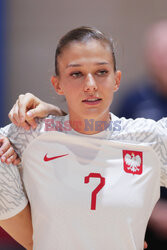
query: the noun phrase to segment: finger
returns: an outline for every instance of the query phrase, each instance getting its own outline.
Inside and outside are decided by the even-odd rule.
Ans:
[[[1,146],[0,150],[2,153],[3,154],[9,149],[11,145],[10,144],[9,140],[8,139],[4,137],[2,141],[2,137],[0,140],[3,142]]]
[[[28,123],[29,125],[30,123],[30,126],[34,129],[36,128],[38,124],[37,123],[34,118],[40,117],[44,117],[45,116],[44,111],[45,110],[42,106],[42,105],[39,104],[36,108],[29,110],[26,114],[26,119]]]
[[[33,108],[36,107],[39,103],[38,98],[37,98],[30,93],[26,93],[25,95],[20,95],[18,101],[19,112],[19,116],[22,123],[25,119],[26,121],[26,112],[31,109],[35,109]]]
[[[20,122],[19,115],[18,105],[18,101],[17,99],[16,103],[13,108],[13,117],[19,126]]]
[[[144,243],[144,249],[147,249],[148,246],[146,240]]]
[[[10,117],[10,119],[14,125],[15,124],[16,126],[20,126],[19,125],[15,118],[13,116],[12,120]]]
[[[31,128],[32,127],[34,130],[37,126],[37,124],[35,120],[36,119],[32,119],[26,118],[27,122]]]
[[[18,109],[19,119],[22,124],[26,119],[25,116],[26,118],[26,110],[27,112],[28,108],[31,108],[33,102],[32,101],[31,97],[27,94],[23,95],[20,95],[18,99]]]
[[[47,116],[48,114],[48,110],[47,112],[46,107],[40,104],[39,106],[27,112],[27,118],[28,122],[33,120],[33,124],[36,125],[38,125],[35,118],[43,118]]]
[[[10,120],[17,126],[19,126],[20,122],[19,116],[18,105],[18,101],[16,101],[15,105],[13,107],[10,112],[8,116],[9,116]]]
[[[0,156],[3,152],[1,149],[2,146],[4,142],[4,138],[5,140],[4,135],[3,137],[0,133]]]
[[[25,122],[19,124],[21,125],[18,125],[26,130],[29,130],[30,128],[30,127],[29,123],[25,121]]]
[[[4,162],[10,157],[13,155],[16,156],[16,154],[13,148],[14,147],[10,147],[3,155],[2,154],[1,161]],[[16,157],[15,156],[15,158],[16,158]]]
[[[12,123],[13,121],[13,106],[12,108],[8,114],[8,116]]]
[[[18,98],[18,99],[13,107],[9,113],[9,117],[12,122],[16,125],[18,126],[25,121],[25,116],[27,108],[28,105],[32,105],[29,102],[29,97],[28,99],[26,94],[24,95],[20,95]]]
[[[3,154],[3,152],[0,148],[0,156],[4,155]]]
[[[16,125],[17,126],[19,126],[13,115],[14,111],[14,106],[8,114],[8,116],[12,123]]]
[[[15,113],[15,108],[16,104],[15,104],[10,111],[8,115],[8,116],[12,123],[14,123],[17,127],[18,125],[18,123],[16,119],[15,118],[16,114]]]
[[[17,165],[21,162],[20,158],[16,158],[13,162],[13,165]]]
[[[13,163],[16,159],[17,158],[17,154],[15,153],[13,154],[9,157],[6,159],[6,163],[9,164]]]
[[[26,121],[25,121],[21,123],[20,122],[20,118],[17,117],[19,117],[17,113],[18,111],[15,110],[18,108],[13,107],[9,114],[8,113],[9,118],[12,122],[14,124],[17,126],[24,128],[25,130],[29,130],[30,128],[30,127]],[[16,120],[17,118],[17,122]]]
[[[35,108],[30,110],[26,113],[27,120],[30,120],[36,117],[41,117],[43,115],[43,111],[40,105]]]

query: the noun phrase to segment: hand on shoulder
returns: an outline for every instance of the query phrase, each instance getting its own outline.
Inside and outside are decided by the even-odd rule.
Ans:
[[[35,118],[43,118],[49,115],[50,114],[58,116],[64,115],[65,113],[56,106],[53,105],[48,103],[44,102],[37,97],[30,93],[25,93],[27,94],[21,94],[12,108],[9,113],[9,118],[13,124],[14,123],[17,126],[21,127],[27,130],[29,130],[31,126],[34,130],[37,126],[37,122],[36,124]]]

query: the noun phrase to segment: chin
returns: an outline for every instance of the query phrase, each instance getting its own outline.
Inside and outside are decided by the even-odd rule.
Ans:
[[[85,111],[83,115],[84,119],[98,119],[99,118],[100,120],[100,116],[101,118],[104,114],[104,112],[100,112],[99,110],[95,109],[93,110],[87,110],[86,113]]]

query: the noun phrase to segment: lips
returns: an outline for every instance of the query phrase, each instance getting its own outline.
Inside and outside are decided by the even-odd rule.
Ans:
[[[93,97],[92,98],[88,98],[83,100],[82,102],[94,102],[102,100],[101,98]]]
[[[102,100],[102,98],[93,97],[89,97],[89,98],[82,100],[82,102],[90,105],[95,105],[101,102]]]

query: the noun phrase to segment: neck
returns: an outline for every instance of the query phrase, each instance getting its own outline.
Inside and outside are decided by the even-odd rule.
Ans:
[[[78,117],[74,119],[74,117],[70,116],[70,126],[76,131],[80,133],[91,135],[92,134],[96,134],[101,132],[105,130],[110,125],[111,119],[109,111],[108,113],[101,116],[94,118],[96,117],[86,117],[84,118]]]

